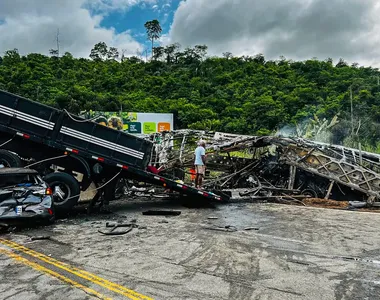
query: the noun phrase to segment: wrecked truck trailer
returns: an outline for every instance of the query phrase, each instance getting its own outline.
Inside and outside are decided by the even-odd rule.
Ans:
[[[104,197],[108,200],[113,200],[116,182],[116,178],[123,177],[164,187],[183,194],[205,199],[222,200],[220,196],[204,191],[200,191],[192,187],[146,171],[151,158],[153,144],[149,141],[96,123],[71,114],[66,111],[59,110],[4,91],[0,91],[0,163],[7,167],[28,167],[38,170],[51,187],[56,196],[55,205],[57,212],[63,212],[68,211],[77,204],[81,190],[85,191],[92,182],[104,193]],[[82,174],[82,179],[79,183],[75,175],[76,173]]]
[[[375,171],[379,168],[375,158],[380,158],[376,154],[372,154],[338,146],[332,145],[331,147],[325,144],[311,142],[299,139],[292,142],[285,139],[274,141],[282,146],[283,152],[279,160],[290,166],[289,186],[294,185],[297,170],[302,170],[319,178],[323,178],[330,181],[325,196],[328,199],[336,184],[340,189],[342,196],[347,196],[346,200],[364,200],[370,205],[380,201],[380,174]],[[338,152],[339,148],[342,152]]]
[[[341,146],[316,142],[300,138],[291,138],[272,136],[250,136],[225,133],[188,130],[177,131],[160,133],[152,139],[160,141],[155,146],[154,150],[156,154],[151,157],[157,159],[153,162],[168,172],[181,168],[186,175],[188,169],[192,164],[192,155],[196,140],[203,139],[207,141],[207,167],[209,175],[204,184],[210,190],[221,191],[230,195],[237,195],[241,198],[261,199],[266,197],[300,199],[304,197],[321,198],[340,200],[366,201],[368,205],[380,205],[380,155]]]

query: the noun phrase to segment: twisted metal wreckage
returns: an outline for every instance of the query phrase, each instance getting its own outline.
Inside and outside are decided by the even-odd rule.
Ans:
[[[207,142],[207,173],[204,188],[215,192],[228,194],[233,199],[247,199],[258,200],[262,199],[293,200],[308,198],[320,198],[353,201],[363,201],[369,206],[380,204],[380,155],[336,145],[331,145],[298,138],[290,138],[270,136],[246,136],[223,133],[188,130],[178,130],[180,131],[164,132],[145,137],[155,142],[150,164],[160,170],[167,176],[178,180],[189,181],[192,177],[189,171],[193,163],[193,154],[197,140],[202,139]]]

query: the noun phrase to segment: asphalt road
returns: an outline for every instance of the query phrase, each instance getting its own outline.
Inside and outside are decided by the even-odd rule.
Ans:
[[[111,204],[116,214],[90,216],[81,215],[57,222],[52,226],[22,231],[0,236],[0,299],[154,299],[327,299],[380,299],[380,214],[355,212],[268,204],[233,204],[210,208],[187,208],[164,202],[141,201],[135,204],[118,202]],[[134,219],[139,227],[124,235],[108,236],[100,234],[98,230],[105,230],[106,221],[129,222]],[[182,214],[174,217],[154,216],[144,216],[141,212],[155,207],[181,210]],[[50,235],[50,240],[31,241],[30,236]]]

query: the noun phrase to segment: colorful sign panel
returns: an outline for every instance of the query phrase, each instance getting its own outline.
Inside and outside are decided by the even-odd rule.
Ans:
[[[173,118],[173,114],[159,113],[147,113],[125,112],[111,112],[93,111],[81,113],[81,116],[90,119],[94,119],[94,121],[106,126],[108,126],[118,130],[122,130],[131,134],[149,134],[166,131],[170,131],[174,129]]]
[[[136,134],[141,134],[142,130],[141,123],[139,122],[130,122],[126,124],[128,125],[126,126],[124,126],[124,130],[126,130],[129,132],[127,133]]]

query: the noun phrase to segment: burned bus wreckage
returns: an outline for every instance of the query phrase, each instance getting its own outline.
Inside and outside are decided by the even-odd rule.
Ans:
[[[193,174],[189,171],[193,163],[193,152],[197,143],[201,138],[207,142],[207,169],[204,187],[217,193],[227,195],[232,199],[266,200],[270,199],[298,201],[305,198],[319,198],[352,201],[360,201],[368,206],[377,206],[380,202],[380,155],[336,145],[331,145],[298,138],[293,138],[270,136],[244,136],[225,133],[188,130],[181,130],[150,135],[145,138],[155,141],[150,163],[168,177],[178,180],[188,181],[192,179]]]

